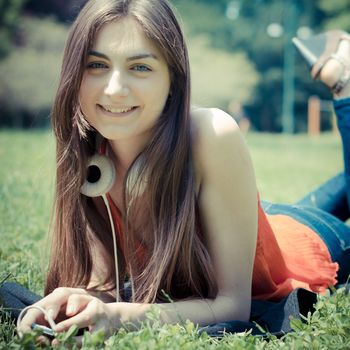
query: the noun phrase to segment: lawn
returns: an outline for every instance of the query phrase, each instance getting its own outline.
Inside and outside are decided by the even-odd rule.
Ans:
[[[47,131],[22,132],[14,131],[0,131],[0,216],[1,220],[0,237],[0,284],[5,280],[16,280],[36,292],[42,293],[45,258],[47,243],[45,238],[50,218],[51,201],[53,192],[54,162],[54,142],[51,133]],[[227,335],[221,340],[208,338],[204,333],[200,336],[192,323],[174,326],[161,326],[157,324],[156,310],[149,316],[152,321],[147,323],[137,332],[127,332],[123,330],[104,343],[102,336],[98,334],[87,340],[86,348],[125,349],[302,349],[350,349],[350,299],[341,289],[331,297],[321,297],[317,305],[317,310],[305,324],[293,320],[293,326],[296,332],[279,339],[271,338],[267,341],[247,335]],[[342,158],[340,141],[338,135],[326,134],[319,137],[310,138],[305,135],[292,136],[261,134],[247,134],[247,140],[255,167],[258,186],[262,198],[270,201],[292,203],[328,178],[342,170]],[[9,349],[30,348],[31,338],[19,342],[14,337],[14,326],[8,321],[4,312],[0,312],[0,349]],[[71,341],[70,335],[66,334],[61,348],[65,348]]]

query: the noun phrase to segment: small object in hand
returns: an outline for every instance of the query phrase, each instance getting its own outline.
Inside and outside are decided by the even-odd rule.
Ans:
[[[51,328],[41,325],[34,323],[31,326],[31,327],[34,331],[38,331],[42,332],[42,334],[50,338],[54,338],[55,337],[55,333],[54,332]]]

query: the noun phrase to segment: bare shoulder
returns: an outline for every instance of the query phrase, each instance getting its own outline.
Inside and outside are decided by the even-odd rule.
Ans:
[[[216,108],[195,108],[191,110],[191,116],[193,131],[193,153],[194,161],[196,165],[196,169],[202,173],[204,169],[206,169],[224,157],[229,156],[233,163],[235,159],[242,161],[248,154],[246,143],[238,126],[234,119],[228,113]]]
[[[240,133],[239,128],[237,124],[233,118],[227,113],[217,108],[191,108],[191,118],[195,133],[200,138],[203,136],[214,138],[218,138],[228,133]]]

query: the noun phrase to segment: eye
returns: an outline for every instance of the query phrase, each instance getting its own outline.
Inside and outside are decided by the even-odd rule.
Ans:
[[[87,69],[105,69],[109,67],[105,64],[106,63],[101,62],[90,62],[89,64],[88,62]]]
[[[138,72],[148,72],[152,71],[149,67],[143,64],[138,64],[134,66],[131,69]]]

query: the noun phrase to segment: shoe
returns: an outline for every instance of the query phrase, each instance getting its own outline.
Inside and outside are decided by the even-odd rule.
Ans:
[[[322,69],[327,62],[331,59],[337,60],[343,66],[343,71],[336,83],[332,86],[330,88],[333,93],[338,94],[350,79],[350,57],[348,58],[341,56],[337,53],[340,41],[347,40],[350,42],[350,35],[343,31],[339,30],[334,30],[313,36],[308,39],[300,39],[295,37],[291,40],[306,62],[311,70],[311,74],[314,80],[315,79],[319,78]]]

